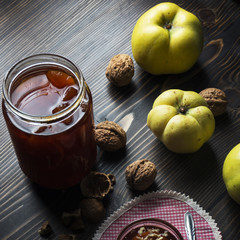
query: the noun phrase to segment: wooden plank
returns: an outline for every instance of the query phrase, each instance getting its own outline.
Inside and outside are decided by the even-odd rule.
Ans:
[[[240,7],[238,1],[212,0],[173,1],[181,6],[199,16],[203,24],[204,32],[204,49],[196,65],[186,73],[178,75],[153,76],[143,71],[135,62],[135,73],[131,85],[121,89],[114,87],[105,76],[105,71],[109,61],[113,56],[119,53],[125,53],[132,56],[131,47],[131,32],[139,16],[160,1],[147,1],[143,0],[129,1],[125,0],[83,1],[70,0],[66,1],[0,0],[0,82],[14,63],[27,56],[38,53],[53,53],[63,55],[71,60],[79,66],[93,94],[95,122],[97,123],[106,119],[120,123],[127,128],[127,146],[125,150],[119,153],[98,152],[98,160],[95,170],[115,174],[117,181],[114,190],[104,201],[108,216],[116,210],[127,201],[143,193],[133,191],[127,186],[124,175],[126,166],[137,159],[147,158],[156,164],[158,173],[155,183],[147,192],[164,189],[170,189],[187,194],[200,204],[216,221],[222,233],[224,239],[240,239],[240,232],[239,228],[240,216],[239,205],[232,201],[228,195],[222,180],[222,167],[224,159],[233,146],[239,143],[240,127],[239,115],[240,97],[240,66],[239,62],[240,44],[239,31],[240,19],[239,15]],[[61,215],[64,210],[77,207],[81,196],[78,186],[65,191],[52,191],[43,189],[29,182],[20,169],[10,140],[2,114],[0,114],[0,239],[40,239],[38,232],[42,222],[49,220],[54,230],[54,237],[61,233],[70,232],[62,226]],[[199,91],[208,87],[216,87],[225,91],[229,102],[226,114],[216,118],[216,129],[212,138],[197,153],[180,155],[170,152],[155,138],[146,125],[146,118],[155,98],[164,90],[172,88]],[[86,224],[86,229],[79,234],[80,239],[91,239],[99,224]]]

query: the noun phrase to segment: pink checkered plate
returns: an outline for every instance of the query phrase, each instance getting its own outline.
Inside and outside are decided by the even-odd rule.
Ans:
[[[105,220],[94,235],[93,240],[116,240],[121,232],[134,224],[136,221],[138,222],[144,219],[159,219],[171,224],[179,233],[183,237],[179,239],[187,239],[184,222],[184,215],[187,211],[191,213],[194,219],[195,227],[196,239],[201,240],[222,240],[221,232],[220,232],[214,219],[201,207],[192,199],[184,194],[169,190],[163,190],[159,191],[146,193],[127,202]]]

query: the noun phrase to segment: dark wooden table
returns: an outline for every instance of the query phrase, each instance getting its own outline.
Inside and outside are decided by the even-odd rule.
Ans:
[[[222,165],[227,154],[240,140],[240,63],[239,59],[240,47],[240,6],[239,1],[229,0],[196,0],[188,1],[176,0],[175,3],[199,16],[203,24],[205,41],[203,51],[197,63],[190,71],[179,75],[153,76],[145,72],[135,63],[135,74],[131,85],[121,89],[115,87],[106,79],[105,70],[110,59],[118,53],[125,53],[132,56],[131,47],[131,32],[140,14],[160,2],[151,0],[120,1],[114,0],[95,1],[79,0],[60,1],[54,0],[46,1],[24,0],[0,0],[0,76],[1,82],[12,65],[24,57],[38,53],[53,53],[63,55],[77,64],[82,71],[93,95],[95,119],[96,123],[106,119],[120,123],[127,119],[133,118],[127,132],[127,148],[119,154],[113,153],[109,154],[99,151],[96,171],[115,174],[117,181],[114,190],[104,201],[107,211],[107,217],[127,201],[143,193],[132,191],[126,184],[124,175],[126,166],[137,159],[147,158],[156,164],[158,171],[155,183],[147,192],[165,189],[174,190],[190,196],[214,218],[222,234],[223,239],[240,240],[240,206],[229,197],[222,179]],[[45,220],[49,220],[54,231],[53,240],[59,234],[69,231],[62,225],[60,217],[62,212],[68,206],[77,205],[80,195],[78,186],[64,191],[52,191],[41,188],[31,183],[20,169],[1,113],[0,123],[0,239],[41,239],[37,231]],[[225,114],[216,118],[216,129],[212,138],[198,152],[191,154],[176,154],[167,150],[151,133],[146,124],[147,115],[155,98],[164,90],[174,88],[199,92],[208,87],[214,87],[222,89],[227,95],[229,103]],[[79,239],[91,239],[101,223],[96,224],[87,224],[85,230],[79,233]]]

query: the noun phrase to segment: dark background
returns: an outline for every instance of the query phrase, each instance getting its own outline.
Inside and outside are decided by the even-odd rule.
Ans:
[[[127,131],[127,145],[125,151],[110,154],[99,151],[97,164],[95,170],[115,174],[117,181],[114,190],[104,201],[107,211],[107,217],[127,201],[143,193],[132,191],[126,184],[124,175],[126,166],[136,160],[146,158],[152,161],[156,164],[158,171],[155,183],[148,191],[167,189],[183,193],[190,196],[214,218],[222,234],[223,239],[240,240],[240,206],[230,199],[222,179],[222,165],[227,154],[239,142],[240,130],[239,112],[240,102],[240,73],[239,69],[240,33],[239,1],[227,0],[210,0],[172,1],[198,16],[202,22],[204,31],[204,49],[198,61],[191,70],[183,74],[177,75],[153,76],[145,72],[135,63],[135,73],[131,85],[121,89],[115,87],[109,83],[105,76],[105,71],[109,61],[115,54],[124,53],[131,55],[131,36],[132,30],[138,18],[147,10],[161,1],[152,1],[141,0],[129,1],[125,0],[85,1],[70,0],[66,1],[0,0],[0,80],[4,78],[8,70],[19,60],[27,56],[38,53],[53,53],[62,55],[76,63],[82,71],[92,93],[94,104],[95,123],[108,119],[125,125],[127,119],[133,119]],[[0,123],[0,239],[41,239],[37,231],[45,220],[49,220],[54,230],[53,240],[58,234],[67,232],[61,222],[60,217],[63,210],[77,206],[80,196],[78,185],[66,191],[52,191],[41,188],[31,183],[20,170],[3,118],[1,113]],[[155,98],[164,90],[174,88],[199,92],[208,87],[221,88],[227,95],[229,103],[225,114],[216,118],[216,129],[214,135],[198,152],[191,154],[176,154],[167,150],[151,133],[146,124],[147,115]],[[92,239],[94,233],[101,223],[87,225],[85,230],[79,234],[80,239]]]

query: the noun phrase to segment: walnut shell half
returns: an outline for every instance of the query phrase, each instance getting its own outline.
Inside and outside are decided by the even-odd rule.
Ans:
[[[92,171],[82,180],[80,185],[81,191],[83,195],[84,196],[88,198],[97,198],[101,199],[103,198],[110,192],[112,184],[107,174],[103,173],[97,172]]]
[[[101,220],[105,217],[106,213],[106,209],[105,209],[103,204],[101,200],[93,198],[88,198],[90,199],[85,199],[81,200],[80,204],[80,208],[81,208],[83,218],[89,221],[90,222],[95,223]]]

